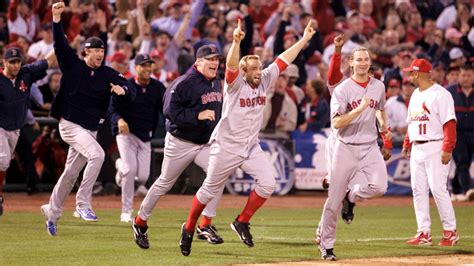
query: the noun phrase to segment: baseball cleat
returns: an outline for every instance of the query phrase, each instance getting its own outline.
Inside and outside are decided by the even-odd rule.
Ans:
[[[187,256],[189,256],[191,252],[191,248],[194,232],[190,233],[189,234],[186,230],[186,223],[183,223],[181,231],[180,248],[182,255]]]
[[[407,245],[417,245],[426,246],[424,245],[431,246],[432,244],[432,237],[431,237],[429,232],[419,232],[411,239],[407,241],[406,242]]]
[[[354,212],[353,212],[355,205],[355,203],[350,202],[348,198],[349,192],[351,191],[348,191],[343,201],[343,206],[341,210],[341,214],[342,218],[346,224],[350,224],[354,218]]]
[[[443,237],[439,243],[437,244],[440,246],[452,246],[456,245],[459,240],[459,235],[456,230],[451,231],[445,230],[443,230]]]
[[[80,218],[86,221],[95,222],[99,221],[97,217],[91,208],[85,208],[83,209],[76,207],[76,209],[73,215],[76,218]]]
[[[207,225],[209,226],[202,227],[202,228],[198,226],[196,231],[197,235],[197,238],[201,240],[207,240],[208,243],[213,244],[220,244],[224,242],[224,241],[217,233],[217,229],[212,225]]]
[[[141,248],[143,249],[147,249],[150,247],[148,239],[148,233],[147,235],[148,226],[142,227],[138,226],[135,222],[135,219],[133,219],[132,224],[131,226],[134,234],[135,243]]]
[[[55,223],[49,220],[49,216],[48,216],[50,205],[48,204],[46,204],[41,206],[41,212],[44,217],[46,221],[46,227],[47,233],[51,236],[56,236],[57,232],[57,227]]]
[[[3,214],[3,204],[4,200],[3,197],[0,197],[0,216],[4,215]]]
[[[126,223],[128,223],[132,222],[132,212],[122,212],[120,217],[120,221]]]
[[[333,248],[329,249],[326,249],[324,248],[320,245],[318,245],[318,249],[319,249],[321,255],[321,259],[323,260],[332,261],[336,261],[337,259],[337,258],[333,251]]]
[[[247,223],[239,222],[237,217],[235,221],[230,224],[231,228],[236,232],[242,242],[249,247],[253,247],[254,245],[253,241],[252,240],[252,236],[250,232],[250,223]]]

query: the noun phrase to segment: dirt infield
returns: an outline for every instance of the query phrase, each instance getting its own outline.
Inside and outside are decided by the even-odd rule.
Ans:
[[[295,195],[273,197],[265,203],[265,208],[277,208],[284,209],[321,208],[326,198],[326,193],[322,192],[306,192]],[[50,193],[41,193],[30,196],[24,193],[5,193],[4,197],[5,201],[4,206],[7,211],[28,211],[37,212],[42,204],[48,204]],[[357,204],[360,206],[412,206],[412,197],[406,196],[385,196],[380,198],[364,202]],[[190,207],[193,195],[165,195],[160,200],[159,208],[182,208],[186,209]],[[94,209],[121,208],[121,196],[95,196],[93,200]],[[219,206],[221,208],[234,208],[244,206],[247,197],[228,195],[224,195]],[[65,205],[65,209],[74,209],[75,196],[71,194],[68,198]],[[455,202],[455,206],[474,206],[474,202]],[[138,209],[142,199],[136,199],[134,209]],[[433,198],[430,204],[434,204]]]
[[[325,265],[329,263],[332,265],[361,264],[429,265],[436,264],[450,265],[469,264],[474,265],[474,255],[444,255],[442,256],[423,256],[401,257],[390,257],[363,259],[340,260],[336,263],[332,262],[320,262],[310,261],[306,262],[282,263],[293,265]],[[265,204],[265,208],[293,209],[312,208],[321,208],[326,198],[326,193],[322,192],[307,192],[295,195],[285,196],[273,197]],[[4,197],[5,199],[4,207],[6,212],[14,212],[23,211],[39,212],[40,206],[48,202],[50,193],[42,193],[29,196],[24,193],[5,193]],[[412,206],[412,197],[406,196],[401,197],[385,196],[380,198],[365,202],[360,203],[359,206]],[[159,208],[178,208],[189,209],[193,196],[189,195],[167,195],[161,198]],[[121,196],[98,196],[93,198],[93,203],[94,209],[121,209]],[[228,195],[224,195],[219,206],[221,208],[234,208],[244,206],[247,197]],[[74,210],[75,196],[70,194],[65,205],[65,210]],[[455,206],[474,206],[474,202],[454,202]],[[142,199],[136,199],[134,208],[138,209]],[[433,198],[430,205],[434,205]],[[271,265],[269,264],[260,264],[263,265]]]

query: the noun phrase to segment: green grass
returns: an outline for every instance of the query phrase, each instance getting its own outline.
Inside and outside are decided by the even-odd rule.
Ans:
[[[229,224],[238,213],[238,209],[220,209],[217,217],[214,221],[226,243],[219,245],[214,245],[195,239],[190,257],[183,257],[180,253],[178,244],[181,224],[187,215],[187,209],[156,209],[149,223],[150,250],[142,250],[135,245],[130,226],[119,222],[119,210],[98,209],[97,214],[100,218],[99,223],[89,223],[73,218],[70,211],[64,213],[58,227],[58,237],[50,237],[45,231],[43,218],[40,213],[10,212],[0,218],[0,265],[50,264],[57,265],[75,264],[108,265],[230,264],[241,263],[258,263],[319,260],[319,254],[316,247],[313,243],[314,231],[321,214],[321,208],[291,210],[287,209],[267,209],[263,208],[252,219],[251,230],[254,237],[255,248],[248,248],[240,242],[234,232],[230,229]],[[339,221],[335,251],[339,259],[345,259],[369,257],[447,254],[474,254],[474,215],[472,206],[459,206],[455,208],[461,240],[456,247],[414,247],[405,245],[404,241],[415,234],[416,228],[413,207],[385,207],[357,207],[355,219],[351,226]],[[437,243],[441,237],[441,227],[436,208],[432,205],[431,210],[433,240]]]

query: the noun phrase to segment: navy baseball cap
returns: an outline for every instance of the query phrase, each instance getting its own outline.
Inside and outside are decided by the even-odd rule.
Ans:
[[[147,63],[154,63],[154,61],[150,56],[149,54],[137,54],[135,58],[135,65],[141,65]]]
[[[6,50],[4,54],[4,59],[8,61],[17,60],[22,60],[22,53],[20,49],[16,47],[11,47]]]
[[[103,42],[100,38],[96,37],[89,37],[85,42],[84,48],[98,48],[105,49],[104,43]]]
[[[214,45],[203,45],[197,50],[196,54],[196,58],[203,58],[208,59],[217,56],[221,56],[216,46]]]

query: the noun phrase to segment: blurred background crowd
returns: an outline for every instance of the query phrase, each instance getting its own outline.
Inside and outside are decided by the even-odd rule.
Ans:
[[[153,76],[167,86],[176,78],[188,70],[194,64],[194,53],[202,45],[214,43],[225,56],[232,41],[232,32],[238,20],[242,21],[246,35],[241,45],[241,55],[258,54],[266,67],[275,57],[298,40],[309,20],[314,18],[313,25],[318,31],[297,58],[279,78],[269,96],[262,132],[282,138],[291,138],[291,132],[316,132],[329,126],[329,95],[327,91],[327,71],[334,49],[333,38],[342,32],[347,40],[342,50],[342,73],[349,77],[348,52],[360,45],[371,49],[373,75],[385,83],[387,90],[387,113],[396,138],[402,138],[406,131],[406,108],[414,88],[401,69],[408,66],[414,58],[427,58],[433,65],[432,78],[446,88],[472,86],[474,77],[471,66],[474,60],[473,0],[376,0],[229,0],[65,0],[67,8],[62,18],[65,31],[71,46],[80,53],[84,40],[92,35],[107,39],[106,63],[127,77],[135,75],[133,59],[137,53],[149,53],[153,59]],[[38,182],[55,183],[63,169],[66,157],[67,147],[60,139],[54,126],[39,127],[38,117],[47,116],[53,100],[59,88],[61,71],[48,69],[48,76],[32,87],[31,111],[27,118],[27,125],[22,131],[15,158],[7,178],[23,176],[29,192],[36,192]],[[6,0],[0,2],[0,59],[7,47],[19,47],[23,50],[25,63],[44,58],[53,47],[51,7],[53,0]],[[107,125],[99,137],[107,154],[117,153]],[[474,131],[472,92],[468,111],[467,130]],[[100,193],[113,175],[104,173],[96,193]],[[222,79],[225,65],[223,60],[218,74]],[[162,126],[157,131],[157,138],[165,136]],[[103,168],[113,168],[113,162],[105,162]]]

